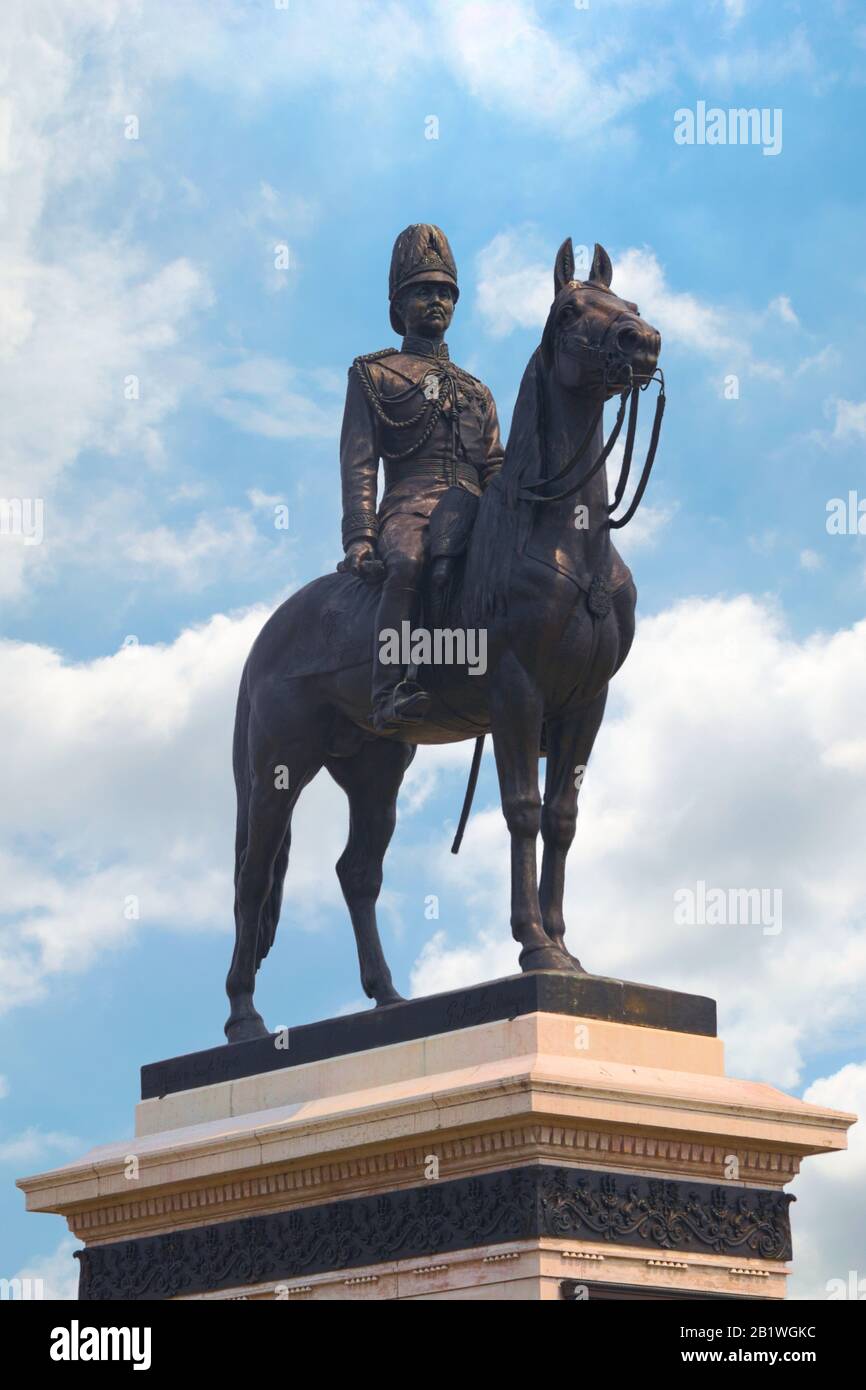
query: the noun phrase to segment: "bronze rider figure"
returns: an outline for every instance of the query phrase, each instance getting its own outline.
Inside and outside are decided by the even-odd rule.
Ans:
[[[480,496],[502,465],[504,456],[494,400],[487,386],[451,361],[445,339],[459,294],[456,266],[447,238],[436,225],[416,224],[404,229],[394,244],[389,277],[390,322],[402,339],[401,346],[357,357],[350,368],[340,447],[345,561],[338,567],[370,580],[384,576],[375,627],[377,645],[372,684],[373,724],[382,733],[422,720],[431,703],[426,691],[400,667],[380,660],[381,634],[417,617],[423,568],[429,563],[429,627],[441,622],[455,562],[466,549]],[[384,463],[384,493],[376,509],[379,460]]]

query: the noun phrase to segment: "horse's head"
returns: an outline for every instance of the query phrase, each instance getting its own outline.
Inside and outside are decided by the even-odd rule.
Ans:
[[[553,525],[545,534],[552,549],[576,543],[585,548],[589,539],[608,529],[618,529],[628,523],[643,498],[656,453],[665,406],[664,380],[658,365],[661,343],[659,332],[640,317],[637,306],[611,292],[612,266],[606,251],[597,243],[588,280],[576,281],[573,247],[569,237],[557,253],[554,271],[555,293],[540,345],[527,363],[514,409],[503,469],[483,496],[471,541],[464,580],[464,609],[478,625],[506,609],[512,559],[528,533],[523,524],[530,509],[547,509]],[[659,387],[645,460],[631,500],[620,517],[613,514],[622,502],[631,468],[641,392],[655,379]],[[611,501],[607,500],[606,462],[629,413],[619,478]],[[595,489],[591,528],[576,527],[572,501],[592,484]],[[604,402],[616,395],[621,398],[616,421],[606,443],[603,436]]]
[[[565,390],[609,399],[632,386],[647,384],[656,370],[662,341],[657,330],[641,318],[636,304],[619,298],[610,288],[612,269],[610,258],[602,246],[596,243],[589,279],[583,283],[574,278],[575,263],[572,242],[568,237],[557,253],[554,269],[555,295],[544,331],[541,347],[545,367]]]

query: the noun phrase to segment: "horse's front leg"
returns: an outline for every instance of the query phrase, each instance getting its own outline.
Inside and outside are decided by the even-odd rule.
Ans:
[[[570,970],[572,966],[567,956],[552,943],[544,932],[538,893],[536,851],[541,813],[538,773],[539,748],[543,716],[543,700],[540,692],[512,653],[507,652],[491,678],[490,701],[491,726],[504,815],[511,839],[511,925],[513,935],[521,947],[519,962],[522,971],[541,969]]]
[[[540,893],[540,905],[545,932],[554,945],[565,954],[578,970],[582,970],[580,963],[566,948],[563,903],[566,859],[575,835],[579,791],[594,742],[603,717],[607,696],[607,686],[593,701],[571,717],[547,722],[547,766],[544,800],[541,815],[541,832],[544,845]]]

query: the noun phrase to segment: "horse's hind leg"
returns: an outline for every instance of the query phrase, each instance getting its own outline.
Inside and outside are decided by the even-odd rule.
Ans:
[[[365,994],[380,1006],[398,1002],[401,998],[394,987],[381,945],[376,916],[376,903],[381,889],[383,860],[395,827],[397,795],[405,772],[415,753],[415,747],[396,741],[381,739],[366,743],[353,757],[328,759],[325,766],[347,794],[350,808],[350,827],[347,845],[337,864],[337,873],[349,911],[356,939],[362,984]]]
[[[280,908],[283,878],[288,860],[291,814],[301,792],[321,766],[308,742],[298,740],[277,749],[272,742],[262,742],[253,751],[246,842],[236,867],[235,902],[236,942],[226,985],[231,1011],[224,1029],[229,1042],[246,1041],[269,1033],[253,1002],[256,972],[272,943]]]
[[[607,695],[607,687],[581,711],[567,718],[550,721],[547,726],[547,769],[541,819],[541,832],[544,846],[539,898],[546,935],[581,969],[579,961],[568,953],[564,942],[565,931],[563,904],[566,859],[576,832],[578,792],[589,757],[603,717]]]

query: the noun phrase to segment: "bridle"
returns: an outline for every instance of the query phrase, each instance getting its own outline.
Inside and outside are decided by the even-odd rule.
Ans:
[[[565,501],[584,488],[605,464],[621,432],[630,401],[630,406],[622,466],[612,502],[607,506],[609,528],[620,529],[631,520],[639,506],[647,486],[657,450],[666,401],[663,371],[658,367],[649,375],[635,374],[627,356],[617,347],[604,347],[604,342],[617,320],[612,320],[605,332],[601,346],[595,346],[574,334],[564,336],[560,341],[560,349],[574,359],[600,370],[602,401],[576,451],[557,473],[550,477],[542,477],[521,487],[517,492],[518,499],[538,504]],[[632,466],[640,394],[655,381],[659,385],[651,436],[640,479],[629,507],[620,518],[614,520],[613,513],[622,501]],[[567,479],[587,452],[603,417],[605,398],[610,388],[620,390],[620,403],[615,423],[607,442],[594,462],[577,481],[554,493],[546,491],[551,485]],[[541,414],[539,426],[542,469],[546,458],[546,432],[543,414],[543,389],[539,379],[538,401]],[[541,376],[540,356],[535,371]]]
[[[622,528],[632,519],[643,497],[655,459],[666,401],[663,371],[658,367],[649,375],[634,373],[630,361],[617,346],[605,348],[604,343],[618,319],[608,324],[600,346],[591,345],[575,334],[562,336],[560,346],[569,356],[600,370],[602,400],[577,450],[563,467],[551,477],[541,477],[515,490],[517,499],[537,504],[562,501],[578,493],[603,467],[620,434],[630,402],[623,461],[612,502],[607,505],[607,527],[614,529]],[[640,395],[655,380],[659,386],[649,447],[636,491],[626,512],[616,520],[612,515],[623,499],[632,464]],[[548,493],[542,490],[566,480],[587,452],[602,420],[605,401],[609,387],[620,392],[620,405],[611,435],[594,462],[578,480],[556,493]],[[471,768],[463,805],[451,852],[458,854],[468,820],[480,769],[485,739],[483,734],[476,738]],[[536,359],[539,441],[542,473],[545,466],[547,449],[541,358],[541,351]]]
[[[575,495],[595,476],[604,465],[621,432],[630,401],[623,460],[613,499],[606,507],[608,528],[619,529],[632,519],[643,497],[655,459],[666,401],[663,371],[658,367],[650,374],[635,374],[627,356],[616,346],[606,348],[604,344],[618,319],[609,322],[600,346],[594,346],[575,334],[565,334],[560,341],[560,348],[570,356],[600,371],[602,398],[597,411],[575,453],[558,472],[550,477],[543,476],[515,490],[516,499],[538,504],[562,501]],[[631,502],[623,515],[617,519],[612,516],[624,497],[632,464],[640,395],[654,380],[659,385],[651,436],[640,479]],[[542,490],[566,480],[587,452],[603,417],[605,399],[610,388],[620,393],[620,405],[611,435],[594,462],[579,479],[555,494]],[[483,734],[476,738],[471,768],[463,805],[451,852],[458,854],[468,820],[481,765],[485,738]],[[541,358],[541,351],[536,358],[539,442],[542,475],[546,464],[547,448]]]

